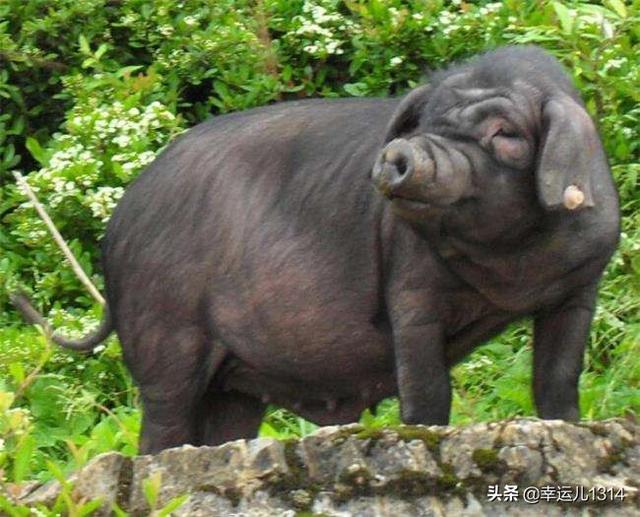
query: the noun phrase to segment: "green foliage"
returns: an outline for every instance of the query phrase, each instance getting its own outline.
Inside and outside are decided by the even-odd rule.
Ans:
[[[45,151],[35,139],[27,139],[27,145],[42,167],[29,176],[29,183],[47,203],[48,212],[61,232],[76,237],[69,243],[86,271],[93,272],[93,257],[97,257],[97,244],[113,208],[124,191],[124,187],[144,166],[152,161],[158,149],[180,130],[179,119],[158,101],[148,102],[140,92],[130,95],[121,103],[109,85],[102,84],[100,93],[79,101],[69,112],[63,133],[54,133]],[[15,201],[13,211],[4,218],[10,229],[8,251],[20,257],[20,269],[6,271],[8,285],[16,284],[28,274],[37,297],[63,295],[75,292],[81,294],[73,274],[59,267],[62,255],[50,237],[44,224],[36,215],[31,204],[22,202],[22,193],[16,188],[6,187],[8,202]]]
[[[560,58],[572,75],[600,128],[620,193],[624,218],[621,244],[604,277],[581,385],[582,417],[599,418],[640,412],[640,66],[640,3],[608,0],[599,3],[509,0],[499,3],[426,0],[72,0],[6,0],[0,4],[0,278],[0,477],[8,481],[60,477],[102,451],[116,450],[135,455],[139,425],[139,411],[135,391],[121,361],[115,339],[85,358],[50,347],[39,331],[26,327],[8,303],[7,292],[19,286],[29,291],[53,324],[71,335],[81,335],[98,322],[100,312],[82,288],[22,193],[16,188],[11,171],[22,170],[92,279],[100,286],[99,242],[112,209],[129,182],[181,131],[211,116],[281,100],[315,96],[377,96],[398,94],[419,83],[427,71],[501,44],[539,44]],[[453,423],[535,414],[530,392],[531,369],[530,328],[516,325],[480,349],[454,369]],[[316,427],[281,409],[271,408],[260,430],[263,435],[287,438],[308,433]],[[397,400],[381,402],[376,415],[366,410],[361,421],[371,429],[400,422]],[[69,514],[80,515],[92,509],[75,507],[69,491],[57,504]],[[150,506],[160,515],[174,507],[156,508],[158,489],[152,482],[144,488]],[[23,510],[0,498],[0,510],[11,515],[27,515]]]
[[[137,453],[137,441],[140,423],[130,379],[122,364],[118,347],[114,340],[88,358],[71,354],[51,347],[39,332],[11,327],[0,330],[0,362],[7,373],[0,378],[0,474],[13,481],[50,477],[49,461],[62,461],[66,473],[85,464],[88,459],[100,453],[115,450],[131,455]]]

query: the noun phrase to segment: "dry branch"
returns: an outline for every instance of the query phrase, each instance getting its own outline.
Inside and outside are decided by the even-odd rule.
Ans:
[[[13,174],[22,190],[32,203],[37,212],[47,226],[55,241],[61,249],[66,258],[69,262],[75,274],[84,285],[95,300],[104,306],[106,302],[102,295],[91,281],[82,268],[58,230],[31,188],[23,176],[18,172],[14,171]]]

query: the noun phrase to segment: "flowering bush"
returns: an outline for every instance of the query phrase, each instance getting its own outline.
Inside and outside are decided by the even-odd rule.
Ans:
[[[114,92],[107,90],[102,97],[87,98],[73,107],[69,112],[62,132],[54,133],[45,151],[33,138],[27,144],[43,167],[28,176],[29,183],[44,203],[48,212],[62,232],[73,238],[72,246],[88,266],[98,259],[97,246],[108,218],[127,185],[143,167],[153,160],[157,151],[182,129],[180,118],[157,100],[146,101],[138,95],[130,97],[124,103],[118,100],[110,102]],[[14,187],[6,189],[11,198],[21,201],[6,219],[10,226],[14,252],[20,252],[23,258],[29,257],[30,264],[26,269],[33,274],[32,284],[38,298],[71,288],[67,280],[74,281],[61,274],[62,255],[29,202],[23,201],[22,194]],[[19,282],[5,270],[7,284],[12,288]]]
[[[327,0],[316,2],[305,0],[302,9],[302,14],[294,17],[291,29],[287,36],[290,41],[302,43],[302,50],[312,56],[319,58],[325,58],[331,55],[340,55],[344,53],[343,44],[353,33],[359,30],[359,26],[352,21],[336,11],[338,2],[333,0]]]
[[[48,201],[51,208],[56,208],[66,201],[77,201],[79,207],[88,207],[99,221],[106,222],[116,202],[123,194],[123,187],[146,165],[155,158],[155,150],[176,134],[177,125],[175,115],[157,101],[141,108],[133,107],[126,109],[121,102],[93,107],[77,106],[71,111],[65,134],[57,133],[53,135],[50,149],[53,153],[43,168],[30,176],[31,185],[45,194],[49,191]],[[106,180],[111,180],[112,185],[105,185]]]

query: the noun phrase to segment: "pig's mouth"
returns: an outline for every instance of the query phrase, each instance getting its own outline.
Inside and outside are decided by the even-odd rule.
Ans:
[[[447,208],[447,205],[440,205],[431,201],[421,200],[394,195],[387,196],[390,201],[392,211],[398,215],[406,219],[422,219],[432,217]]]
[[[450,206],[461,198],[470,181],[471,165],[467,157],[458,150],[447,145],[447,141],[435,134],[428,137],[415,137],[410,140],[400,138],[392,141],[382,149],[373,167],[371,176],[374,184],[380,193],[391,200],[392,206],[406,212],[412,209],[420,211],[440,209]]]
[[[428,199],[412,197],[403,194],[389,193],[384,195],[391,203],[392,207],[396,208],[419,210],[426,210],[443,209],[451,205],[449,203],[441,203],[436,199]]]
[[[431,203],[427,201],[404,196],[395,194],[390,194],[386,196],[392,204],[392,206],[404,206],[408,207],[413,206],[418,207],[416,208],[425,207],[431,205]]]
[[[389,192],[389,193],[384,194],[386,198],[392,201],[404,201],[425,204],[429,203],[425,200],[414,198],[406,195]]]

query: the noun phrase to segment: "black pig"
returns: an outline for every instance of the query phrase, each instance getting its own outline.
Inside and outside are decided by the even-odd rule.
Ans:
[[[362,410],[398,393],[404,423],[447,424],[451,405],[450,366],[516,319],[534,317],[534,396],[541,418],[579,419],[577,386],[600,277],[620,235],[618,198],[597,131],[569,80],[555,59],[535,47],[503,48],[432,75],[428,84],[399,99],[312,100],[286,103],[215,118],[192,129],[167,148],[128,189],[109,222],[102,250],[108,310],[100,330],[77,343],[56,338],[62,345],[88,350],[115,329],[122,344],[125,361],[140,389],[144,410],[140,451],[145,454],[185,443],[208,444],[255,436],[267,403],[273,402],[321,425],[357,421]],[[27,301],[17,296],[16,302],[28,311]]]

